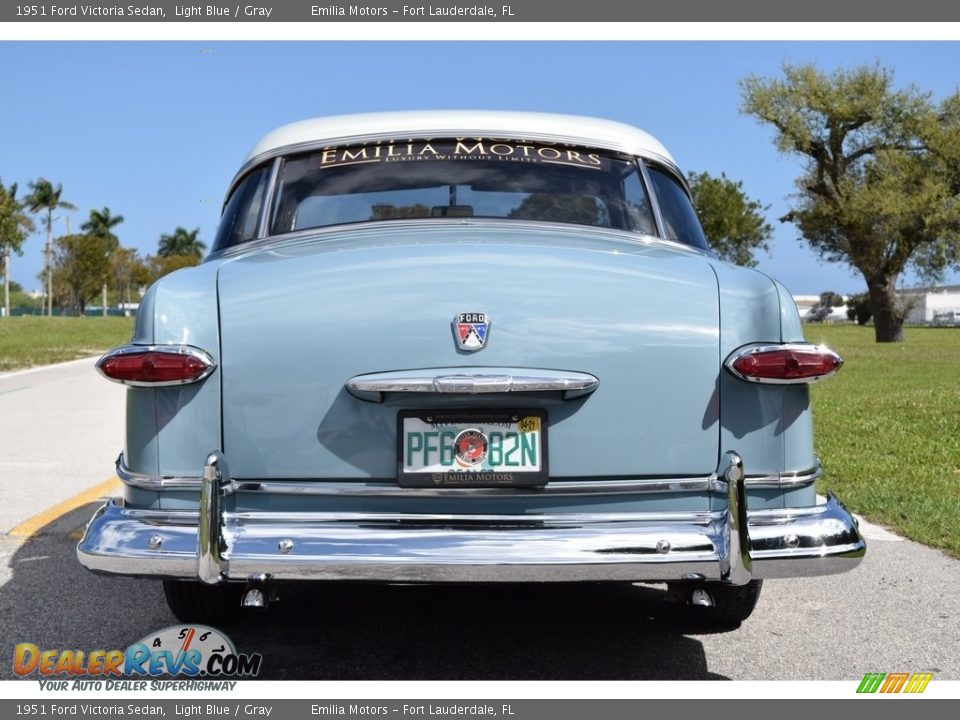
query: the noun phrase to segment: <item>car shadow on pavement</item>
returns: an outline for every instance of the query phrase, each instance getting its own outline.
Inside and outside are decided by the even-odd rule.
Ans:
[[[265,611],[243,610],[236,620],[210,624],[225,631],[240,652],[263,654],[262,679],[437,680],[668,679],[726,679],[709,671],[699,635],[711,633],[657,586],[581,585],[413,586],[288,584],[279,586],[280,602]],[[0,615],[3,619],[5,659],[0,659],[0,679],[14,679],[12,655],[16,643],[30,642],[42,649],[123,649],[152,632],[178,623],[166,607],[160,581],[93,575],[79,565],[74,550],[81,528],[96,508],[93,503],[52,522],[17,548],[12,538],[3,538],[10,576],[0,589]]]

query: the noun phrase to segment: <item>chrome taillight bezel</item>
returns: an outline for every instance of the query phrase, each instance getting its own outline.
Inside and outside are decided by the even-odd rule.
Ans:
[[[209,353],[202,349],[189,345],[167,344],[137,345],[129,344],[112,349],[105,354],[96,362],[96,367],[102,376],[108,380],[132,387],[139,387],[152,388],[186,385],[202,381],[216,370],[217,364]],[[181,379],[153,381],[121,379],[109,376],[103,369],[104,364],[110,359],[119,356],[142,354],[155,353],[190,356],[201,361],[205,367],[202,373],[195,377]]]
[[[724,363],[724,367],[737,378],[747,382],[762,384],[785,385],[800,385],[818,382],[831,376],[841,368],[844,361],[838,354],[825,346],[808,343],[757,343],[740,347],[728,356]],[[836,361],[836,365],[828,371],[814,376],[793,378],[771,378],[751,376],[741,372],[735,367],[735,363],[741,359],[748,356],[783,351],[789,352],[812,353],[828,356]]]

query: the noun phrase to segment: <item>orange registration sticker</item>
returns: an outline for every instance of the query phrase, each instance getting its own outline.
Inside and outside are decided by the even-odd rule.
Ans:
[[[540,426],[540,419],[535,416],[526,416],[528,417],[521,418],[518,423],[518,430],[523,433],[539,432]]]

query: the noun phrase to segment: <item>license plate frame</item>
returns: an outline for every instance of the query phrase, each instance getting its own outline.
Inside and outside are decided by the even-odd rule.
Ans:
[[[541,409],[487,409],[445,410],[402,410],[397,413],[397,478],[399,487],[422,488],[480,488],[543,487],[549,480],[547,430],[547,412]],[[500,468],[470,470],[465,468],[446,471],[407,471],[404,458],[407,447],[405,427],[405,421],[409,418],[415,418],[424,424],[438,426],[451,426],[458,435],[472,429],[480,431],[491,425],[503,425],[506,433],[519,433],[512,449],[502,454],[514,453],[520,448],[521,464],[517,466],[504,465]],[[539,470],[521,469],[524,452],[520,447],[521,439],[520,435],[522,422],[529,424],[535,422],[536,438],[529,441],[536,443]],[[528,430],[523,435],[531,435],[535,430]],[[489,452],[491,442],[487,439],[486,446]]]

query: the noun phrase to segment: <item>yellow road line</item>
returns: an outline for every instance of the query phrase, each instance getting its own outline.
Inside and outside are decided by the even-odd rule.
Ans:
[[[112,494],[121,487],[120,481],[117,477],[113,477],[51,507],[36,515],[10,530],[8,535],[14,537],[30,537],[43,527],[60,517],[80,507]]]

